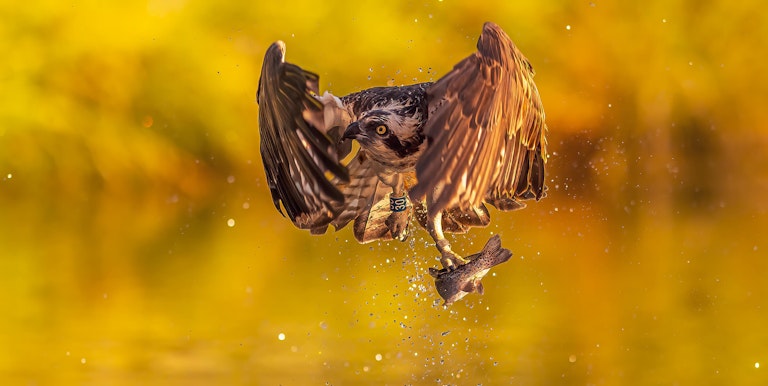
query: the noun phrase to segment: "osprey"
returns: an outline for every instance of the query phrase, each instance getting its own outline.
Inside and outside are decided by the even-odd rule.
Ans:
[[[525,200],[545,197],[544,168],[547,159],[545,114],[533,77],[533,67],[498,25],[488,22],[484,26],[475,52],[461,61],[447,74],[435,82],[391,87],[377,87],[338,97],[326,92],[320,96],[317,75],[285,61],[285,43],[278,41],[270,46],[265,55],[258,88],[260,147],[264,168],[274,204],[278,211],[287,215],[298,228],[321,234],[331,225],[338,230],[353,221],[355,238],[362,243],[378,240],[405,240],[409,234],[409,225],[413,217],[428,231],[440,253],[443,269],[451,271],[468,262],[452,250],[443,232],[464,233],[471,227],[489,225],[490,218],[486,203],[504,211],[523,208]],[[353,139],[360,144],[356,154],[351,156]]]

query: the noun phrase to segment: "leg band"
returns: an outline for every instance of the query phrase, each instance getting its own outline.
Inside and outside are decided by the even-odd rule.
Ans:
[[[406,203],[407,203],[405,194],[401,197],[394,197],[390,196],[390,210],[393,212],[401,212],[406,210]]]

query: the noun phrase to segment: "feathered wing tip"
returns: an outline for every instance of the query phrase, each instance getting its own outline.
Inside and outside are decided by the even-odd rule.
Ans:
[[[384,199],[371,199],[371,205],[366,207],[364,211],[355,219],[354,224],[353,232],[356,239],[359,243],[366,243],[377,240],[392,240],[392,235],[385,221],[391,213],[389,210],[389,203],[386,199],[386,188],[384,189]],[[380,190],[378,193],[382,193]]]
[[[315,97],[318,92],[318,76],[284,60],[285,44],[278,41],[270,46],[265,55],[257,93],[259,112],[260,150],[268,183],[275,207],[283,214],[282,208],[297,227],[320,233],[333,218],[345,199],[326,174],[342,181],[349,181],[348,171],[339,161],[339,150],[334,142],[325,135],[324,104]]]
[[[429,117],[423,129],[427,138],[427,147],[416,166],[418,183],[411,189],[410,196],[413,201],[420,201],[426,198],[430,218],[434,218],[439,212],[452,208],[465,209],[475,207],[486,201],[504,208],[515,209],[517,199],[539,198],[543,196],[544,171],[543,166],[546,161],[546,149],[544,113],[540,98],[534,83],[532,66],[498,25],[489,22],[485,24],[477,45],[478,51],[458,63],[450,72],[428,89]]]
[[[350,177],[350,182],[336,181],[338,187],[344,195],[344,203],[337,216],[331,223],[337,229],[341,229],[353,220],[353,233],[357,242],[366,243],[377,240],[391,240],[392,236],[386,222],[390,213],[388,195],[391,189],[380,181],[373,164],[365,151],[359,151],[356,157],[347,165]]]

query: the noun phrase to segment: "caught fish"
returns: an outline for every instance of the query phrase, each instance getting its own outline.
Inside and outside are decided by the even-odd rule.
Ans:
[[[435,279],[435,285],[439,295],[445,300],[444,305],[449,305],[459,300],[469,293],[476,292],[483,295],[483,288],[481,280],[489,271],[493,267],[509,260],[513,253],[507,249],[501,247],[500,235],[494,235],[486,244],[481,252],[467,257],[469,261],[453,270],[429,268],[429,272]]]

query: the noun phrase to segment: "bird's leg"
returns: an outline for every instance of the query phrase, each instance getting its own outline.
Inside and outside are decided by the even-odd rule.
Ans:
[[[404,241],[408,238],[408,227],[411,210],[408,208],[406,194],[402,175],[398,173],[390,173],[388,174],[380,174],[379,177],[382,182],[388,186],[392,187],[392,193],[390,196],[390,207],[391,213],[385,222],[392,235],[393,239]]]
[[[442,225],[442,210],[436,214],[434,218],[428,219],[428,232],[435,242],[437,248],[441,254],[441,263],[445,269],[451,271],[459,266],[467,263],[467,261],[451,250],[450,244],[443,234]]]

